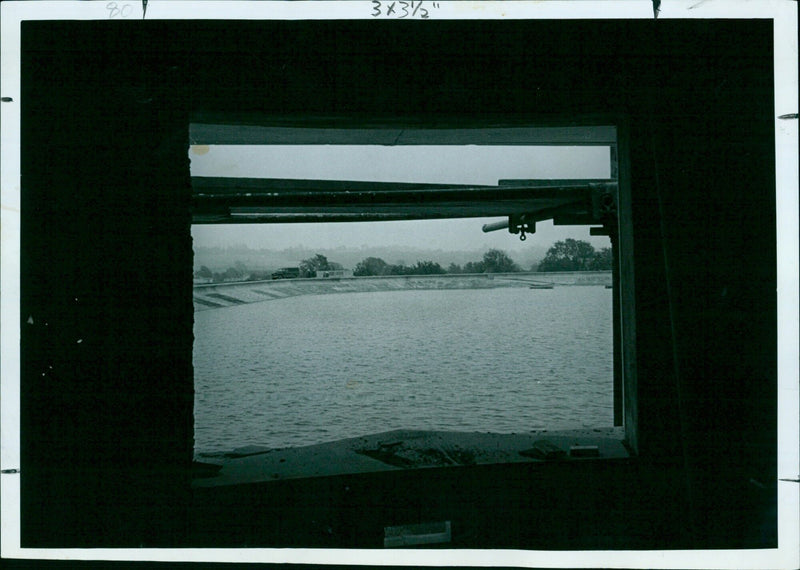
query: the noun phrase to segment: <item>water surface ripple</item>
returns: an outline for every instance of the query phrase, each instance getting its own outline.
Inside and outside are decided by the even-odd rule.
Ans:
[[[537,290],[518,288],[373,292],[297,297],[195,313],[195,449],[199,452],[220,452],[246,445],[283,447],[307,445],[395,429],[419,429],[519,433],[541,428],[561,429],[612,425],[612,292],[603,287],[585,286]]]

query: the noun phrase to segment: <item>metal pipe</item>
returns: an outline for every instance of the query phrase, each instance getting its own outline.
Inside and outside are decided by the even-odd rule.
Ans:
[[[503,229],[508,229],[509,225],[509,221],[507,220],[500,221],[488,224],[484,224],[482,227],[482,232],[487,233]]]

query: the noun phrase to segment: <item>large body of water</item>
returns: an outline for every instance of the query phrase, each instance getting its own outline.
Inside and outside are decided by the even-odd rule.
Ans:
[[[519,288],[377,292],[297,297],[195,313],[195,451],[220,452],[246,445],[283,447],[307,445],[395,429],[418,429],[520,433],[542,428],[559,429],[612,426],[612,292],[603,287],[589,286],[534,290]]]

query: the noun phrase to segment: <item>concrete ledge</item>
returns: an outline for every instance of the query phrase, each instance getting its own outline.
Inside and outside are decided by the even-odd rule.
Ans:
[[[573,446],[595,446],[599,454],[593,459],[626,458],[630,456],[623,444],[624,429],[611,427],[553,431],[541,430],[518,434],[408,430],[397,430],[309,446],[281,449],[251,446],[227,453],[213,454],[200,454],[196,459],[206,463],[214,463],[222,466],[215,476],[198,478],[193,481],[193,487],[214,487],[314,477],[422,468],[533,462],[544,461],[523,453],[543,439],[566,452]],[[561,461],[584,461],[588,459],[571,458],[565,453]]]

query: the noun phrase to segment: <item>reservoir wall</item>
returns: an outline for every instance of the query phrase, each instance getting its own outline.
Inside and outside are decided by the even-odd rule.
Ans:
[[[611,285],[611,271],[590,272],[555,272],[541,273],[535,272],[513,273],[397,276],[354,277],[335,279],[290,279],[203,284],[195,284],[193,291],[193,300],[195,311],[208,310],[303,295],[406,290],[457,289],[469,289],[511,287],[527,287],[531,285],[551,284],[555,286],[598,285]]]

